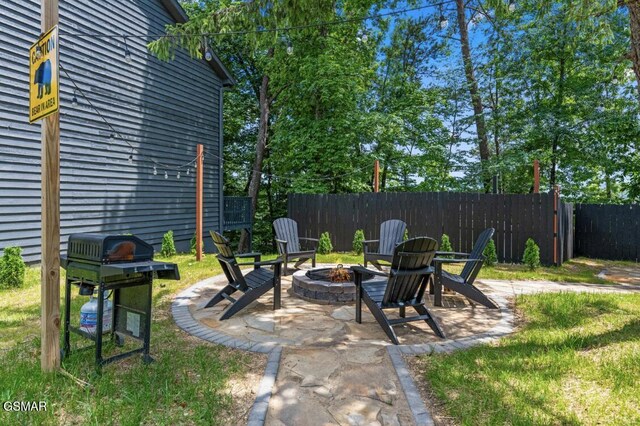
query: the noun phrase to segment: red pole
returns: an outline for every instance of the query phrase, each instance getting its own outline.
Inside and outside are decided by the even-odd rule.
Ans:
[[[537,160],[534,160],[534,193],[539,193],[540,183],[539,161],[539,160],[535,159]]]
[[[379,160],[375,160],[374,167],[374,192],[377,193],[379,192]]]
[[[202,220],[203,212],[202,208],[203,206],[203,144],[197,144],[197,156],[196,163],[197,167],[196,172],[196,260],[201,262],[202,256],[202,252],[203,218]]]

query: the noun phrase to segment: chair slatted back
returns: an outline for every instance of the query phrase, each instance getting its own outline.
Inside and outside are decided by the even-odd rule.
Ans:
[[[484,259],[483,254],[484,251],[492,237],[495,231],[494,228],[488,228],[479,235],[471,252],[469,258],[472,259]],[[460,275],[467,283],[473,283],[481,268],[483,263],[481,262],[467,262],[465,265]]]
[[[408,302],[412,302],[422,299],[426,287],[428,275],[424,274],[424,270],[431,264],[438,246],[438,242],[432,238],[424,237],[420,237],[408,240],[396,246],[393,252],[393,257],[391,263],[391,275],[388,281],[384,297],[382,302],[382,306]],[[411,274],[412,270],[417,273]]]
[[[395,247],[403,241],[404,234],[407,227],[406,223],[400,220],[388,220],[382,223],[380,227],[379,248],[379,254],[384,254],[389,255],[393,254]]]
[[[246,291],[248,287],[230,245],[229,240],[220,234],[214,231],[210,231],[210,234],[218,251],[217,258],[219,261],[222,269],[230,284],[233,284],[237,286],[239,290]]]
[[[276,239],[287,241],[287,251],[290,253],[300,252],[300,246],[297,222],[289,218],[278,218],[273,223]],[[285,254],[280,252],[280,245],[277,244],[279,254]]]

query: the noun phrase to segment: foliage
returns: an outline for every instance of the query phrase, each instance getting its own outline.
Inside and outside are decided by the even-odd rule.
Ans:
[[[195,232],[190,241],[190,253],[195,255],[196,254],[197,240],[197,235]],[[202,254],[204,255],[204,240],[202,240],[201,243]]]
[[[447,234],[442,234],[441,239],[440,246],[438,251],[445,252],[453,252],[453,249],[449,238]],[[446,258],[450,258],[453,256],[440,256],[438,257]]]
[[[408,229],[405,229],[403,236],[403,241],[407,241],[409,238],[409,234]]]
[[[332,252],[333,251],[333,247],[331,241],[330,236],[328,232],[323,232],[320,237],[319,239],[317,251],[320,254],[328,254]]]
[[[518,296],[514,302],[522,320],[516,332],[492,344],[481,345],[449,354],[436,354],[421,357],[412,366],[423,373],[419,375],[426,383],[421,384],[430,389],[443,411],[439,414],[457,424],[492,425],[500,424],[521,425],[553,424],[559,422],[563,424],[620,424],[640,424],[640,394],[636,391],[640,376],[637,359],[640,348],[640,295],[622,295],[579,293],[542,294]]]
[[[494,266],[497,264],[498,260],[495,243],[493,239],[491,239],[486,247],[483,252],[484,257],[485,257],[484,265],[489,266]]]
[[[528,268],[532,271],[536,269],[540,266],[540,251],[539,247],[531,237],[526,242],[525,250],[523,257],[523,263],[528,266]]]
[[[363,248],[363,243],[365,239],[364,232],[361,228],[355,231],[355,232],[352,245],[354,252],[359,255],[363,253],[364,247]]]
[[[21,255],[22,249],[19,247],[5,247],[3,251],[3,255],[0,259],[0,288],[21,287],[24,285],[25,271],[26,265]]]
[[[163,236],[161,248],[161,254],[166,257],[172,256],[176,254],[176,250],[174,241],[173,232],[172,230],[168,230]]]

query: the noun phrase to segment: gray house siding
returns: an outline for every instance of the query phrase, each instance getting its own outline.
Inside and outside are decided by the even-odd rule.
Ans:
[[[175,177],[179,166],[195,159],[197,143],[205,145],[204,229],[219,229],[221,222],[220,137],[222,80],[207,62],[191,59],[185,52],[177,52],[175,60],[167,63],[159,61],[148,53],[145,39],[127,38],[127,44],[133,59],[129,64],[124,59],[124,39],[103,38],[65,37],[64,33],[162,33],[166,24],[176,22],[164,5],[167,0],[147,0],[90,2],[79,0],[68,0],[60,3],[60,64],[111,125],[144,156],[140,155],[119,139],[109,143],[110,128],[81,95],[77,92],[78,106],[72,106],[74,87],[64,71],[60,71],[61,121],[61,237],[64,251],[68,234],[79,232],[133,233],[159,248],[163,233],[172,229],[179,249],[186,250],[195,228],[195,175],[193,166],[181,168],[181,179]],[[23,246],[25,258],[30,261],[40,260],[40,124],[28,125],[28,49],[40,32],[39,22],[40,2],[32,0],[0,0],[0,150],[0,249],[10,245]],[[157,175],[153,175],[153,160],[168,166],[157,166]],[[133,165],[127,160],[133,155]],[[163,179],[166,170],[170,178]]]

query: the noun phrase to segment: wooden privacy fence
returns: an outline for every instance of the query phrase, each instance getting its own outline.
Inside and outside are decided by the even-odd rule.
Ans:
[[[390,219],[399,219],[405,221],[410,236],[429,236],[439,240],[443,232],[449,236],[454,250],[470,252],[477,236],[486,228],[493,227],[496,231],[494,238],[499,260],[503,262],[521,262],[526,240],[532,237],[540,247],[541,262],[547,264],[560,263],[572,256],[571,231],[572,206],[557,199],[555,193],[541,194],[505,194],[439,193],[376,193],[308,195],[304,194],[291,194],[288,199],[288,216],[297,221],[301,235],[316,238],[324,231],[330,232],[335,251],[352,251],[353,236],[357,229],[363,229],[366,239],[377,239],[381,222]],[[554,200],[557,206],[558,214],[554,215]],[[553,238],[557,230],[558,238]],[[554,230],[554,216],[556,225]]]
[[[640,261],[640,205],[611,205],[577,204],[575,211],[575,250],[577,255],[603,259]]]

